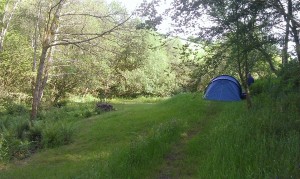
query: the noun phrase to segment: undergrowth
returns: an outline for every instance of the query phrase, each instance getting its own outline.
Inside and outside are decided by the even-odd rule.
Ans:
[[[7,162],[13,159],[23,159],[28,157],[33,153],[42,148],[52,148],[71,143],[73,140],[76,129],[74,122],[80,119],[90,117],[96,114],[94,110],[94,103],[88,103],[84,104],[78,103],[70,103],[66,105],[58,107],[52,107],[41,110],[36,121],[34,121],[34,127],[29,127],[29,111],[23,104],[15,104],[10,102],[4,104],[4,111],[1,111],[0,122],[0,161]]]

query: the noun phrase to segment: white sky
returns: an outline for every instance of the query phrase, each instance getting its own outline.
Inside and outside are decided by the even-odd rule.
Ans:
[[[129,12],[133,12],[143,1],[144,0],[105,0],[109,3],[114,1],[116,2],[120,2]],[[158,28],[158,31],[164,34],[164,33],[168,33],[172,27],[171,26],[171,20],[169,19],[165,19],[162,23]],[[158,11],[162,11],[166,9],[168,6],[173,0],[165,0],[160,4],[160,8],[159,6]],[[152,0],[146,0],[149,2]]]
[[[131,12],[137,8],[143,1],[144,0],[105,0],[109,3],[114,1],[119,2],[123,5]]]

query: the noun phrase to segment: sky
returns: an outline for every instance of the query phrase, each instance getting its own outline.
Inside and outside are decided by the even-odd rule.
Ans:
[[[144,0],[104,0],[109,3],[114,2],[119,2],[130,12],[132,12],[138,8],[139,6],[143,1]],[[158,32],[162,34],[167,34],[175,28],[171,26],[172,22],[171,18],[165,17],[162,23],[156,28],[158,28]],[[158,5],[160,5],[158,9],[157,10],[162,12],[169,7],[171,3],[174,0],[162,0],[162,2]],[[190,35],[188,34],[174,34],[172,35],[178,36],[184,39],[185,39]],[[146,0],[149,2],[152,0]]]
[[[114,1],[119,2],[130,12],[132,12],[144,1],[142,0],[105,0],[109,3]],[[162,23],[162,24],[158,26],[158,32],[165,34],[169,32],[172,27],[171,26],[171,20],[169,19],[165,19]],[[171,2],[172,0],[163,0],[158,9],[158,11],[162,11],[166,9]],[[152,0],[146,0],[149,2]]]
[[[134,11],[143,1],[144,0],[105,0],[109,3],[114,1],[122,3],[130,12]]]

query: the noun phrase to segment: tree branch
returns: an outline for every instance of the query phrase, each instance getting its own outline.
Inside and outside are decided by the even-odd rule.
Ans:
[[[131,17],[130,15],[129,17],[122,22],[118,24],[112,28],[104,32],[97,34],[93,37],[84,39],[83,40],[71,41],[65,40],[65,42],[58,42],[50,44],[50,46],[65,45],[74,44],[78,44],[91,41],[95,39],[99,38],[114,31],[114,30],[118,28],[128,21]],[[82,35],[84,35],[83,33]]]
[[[104,15],[103,16],[91,14],[85,13],[71,13],[61,14],[61,17],[66,16],[87,16],[97,18],[102,19],[114,16],[114,15],[118,15],[122,13],[116,12],[115,13]],[[125,15],[124,13],[123,15]]]

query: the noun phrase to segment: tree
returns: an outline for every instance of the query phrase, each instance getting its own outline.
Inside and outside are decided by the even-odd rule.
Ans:
[[[82,1],[54,0],[47,3],[48,7],[42,23],[44,28],[41,32],[41,51],[35,84],[33,96],[31,116],[31,126],[33,121],[37,116],[38,108],[40,104],[44,89],[47,82],[49,70],[51,66],[53,52],[57,46],[73,45],[81,48],[80,44],[88,44],[102,37],[109,35],[118,29],[130,19],[124,12],[109,11],[104,14],[98,13],[92,11],[88,12],[76,12],[68,11],[68,7],[76,6],[76,4],[82,4]],[[79,23],[78,20],[83,20],[95,23],[99,27],[98,31],[90,31],[86,27],[86,23]],[[77,26],[76,30],[71,28],[75,26]]]
[[[300,2],[289,0],[271,0],[267,2],[276,10],[276,12],[279,14],[283,17],[286,23],[285,35],[284,42],[285,43],[283,51],[283,60],[284,66],[287,62],[287,53],[288,43],[289,39],[288,38],[289,34],[289,30],[293,38],[293,40],[295,44],[295,49],[297,58],[299,63],[300,63],[300,40],[299,35],[300,21],[295,17],[299,16],[300,10]]]
[[[197,38],[210,42],[220,44],[219,48],[213,57],[219,59],[219,63],[210,63],[217,66],[221,65],[225,65],[225,67],[233,66],[241,80],[245,90],[249,92],[246,80],[247,73],[251,70],[257,61],[262,60],[269,64],[271,70],[276,73],[276,69],[273,63],[273,56],[268,49],[278,44],[280,40],[270,34],[274,26],[281,23],[280,14],[276,13],[274,9],[271,8],[269,3],[265,1],[249,1],[245,0],[225,1],[218,0],[212,1],[184,1],[173,1],[173,6],[167,11],[177,23],[177,31],[180,32],[193,29]],[[209,18],[211,22],[211,26],[203,26],[200,20],[204,18]],[[249,106],[251,106],[250,97],[247,101]],[[156,1],[151,3],[153,4],[157,3]]]
[[[4,51],[3,50],[4,40],[11,22],[19,3],[20,3],[21,0],[16,0],[11,2],[10,0],[6,0],[2,2],[3,4],[3,9],[0,17],[2,18],[1,25],[0,24],[1,29],[0,40],[0,52]]]
[[[291,47],[288,42],[292,39],[288,38],[290,34],[295,44],[295,55],[297,56],[298,43],[299,39],[298,35],[299,19],[298,19],[300,7],[298,1],[284,0],[269,0],[263,1],[259,0],[249,1],[245,0],[233,1],[224,1],[218,0],[212,1],[202,0],[190,1],[182,0],[180,1],[173,1],[172,7],[166,10],[166,13],[173,18],[175,27],[173,32],[187,32],[200,39],[213,40],[219,40],[226,37],[226,34],[235,22],[235,18],[242,18],[255,16],[255,25],[261,35],[260,44],[275,45],[279,48],[280,44],[284,44],[281,53],[284,64],[288,57],[289,56],[294,56],[292,51],[288,51]],[[147,4],[143,6],[143,10],[146,10],[152,7],[149,13],[142,13],[148,16],[152,16],[147,19],[152,19],[157,16],[153,16],[150,12],[156,12],[152,9],[159,5],[158,0],[150,2],[151,5]],[[276,69],[272,65],[270,59],[270,54],[264,52],[266,58],[271,68],[275,73]],[[239,4],[238,14],[235,15],[234,11],[235,3]],[[285,23],[286,28],[282,30],[283,23]],[[208,19],[211,22],[207,22]],[[264,50],[262,47],[260,50]]]

